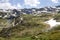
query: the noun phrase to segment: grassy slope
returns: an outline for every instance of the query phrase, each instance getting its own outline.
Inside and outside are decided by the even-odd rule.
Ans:
[[[37,40],[39,39],[39,40],[60,40],[59,38],[60,38],[59,34],[60,35],[60,31],[59,31],[58,30],[56,31],[56,30],[52,30],[48,32],[44,32],[42,30],[46,31],[44,29],[48,28],[50,26],[46,24],[44,24],[43,22],[53,17],[51,14],[48,14],[46,15],[46,14],[44,14],[40,16],[32,16],[32,15],[22,15],[24,19],[24,22],[22,24],[18,25],[16,27],[12,28],[8,31],[10,35],[10,37],[6,37],[6,36],[4,36],[4,38],[3,37],[0,37],[0,40],[5,40],[5,39],[8,40],[9,38],[10,40],[36,40],[37,39]],[[36,37],[36,36],[38,36]],[[4,35],[5,35],[5,34]],[[2,35],[3,36],[3,35]]]

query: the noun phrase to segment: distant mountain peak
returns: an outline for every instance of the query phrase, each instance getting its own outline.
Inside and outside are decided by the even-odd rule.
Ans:
[[[55,7],[60,7],[60,5],[59,5]]]

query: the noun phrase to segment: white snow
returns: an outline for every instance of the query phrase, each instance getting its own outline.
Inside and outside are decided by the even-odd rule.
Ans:
[[[50,28],[52,28],[57,25],[60,25],[60,22],[55,22],[57,21],[53,19],[55,18],[53,18],[45,22],[45,23],[50,25]]]

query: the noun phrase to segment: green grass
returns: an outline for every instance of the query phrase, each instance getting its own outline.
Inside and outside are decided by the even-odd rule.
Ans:
[[[59,26],[56,28],[54,28],[50,30],[47,32],[45,32],[47,28],[51,27],[49,25],[44,23],[44,21],[46,21],[54,17],[53,16],[52,14],[41,14],[40,16],[26,15],[22,15],[23,19],[24,17],[23,23],[9,29],[10,30],[6,30],[7,32],[7,34],[8,32],[10,36],[8,38],[6,34],[1,35],[0,40],[60,40],[60,31],[59,31],[60,29],[58,28],[60,28],[60,26]],[[3,21],[4,23],[4,20],[0,20]],[[59,30],[56,30],[58,29],[59,29]],[[37,35],[37,39],[36,37]],[[6,21],[5,20],[5,22],[6,22]],[[5,35],[5,36],[4,37],[4,35]]]

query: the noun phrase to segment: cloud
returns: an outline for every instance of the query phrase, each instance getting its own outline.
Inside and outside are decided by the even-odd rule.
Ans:
[[[17,5],[13,5],[8,1],[10,0],[1,0],[0,3],[1,7],[0,5],[0,9],[18,9],[22,8],[20,4],[18,3]]]
[[[21,7],[20,3],[17,3],[17,5],[11,5],[12,7],[10,8],[15,9],[22,9],[22,5]]]
[[[0,0],[0,2],[9,2],[9,0]]]
[[[18,2],[17,7],[18,8],[22,8],[22,7]]]
[[[59,0],[50,0],[54,3],[59,3]]]
[[[0,9],[10,9],[15,8],[17,7],[13,6],[9,3],[0,3],[1,7],[0,5]]]
[[[40,4],[39,0],[24,0],[25,5],[27,5],[37,7],[38,5],[39,4]]]

